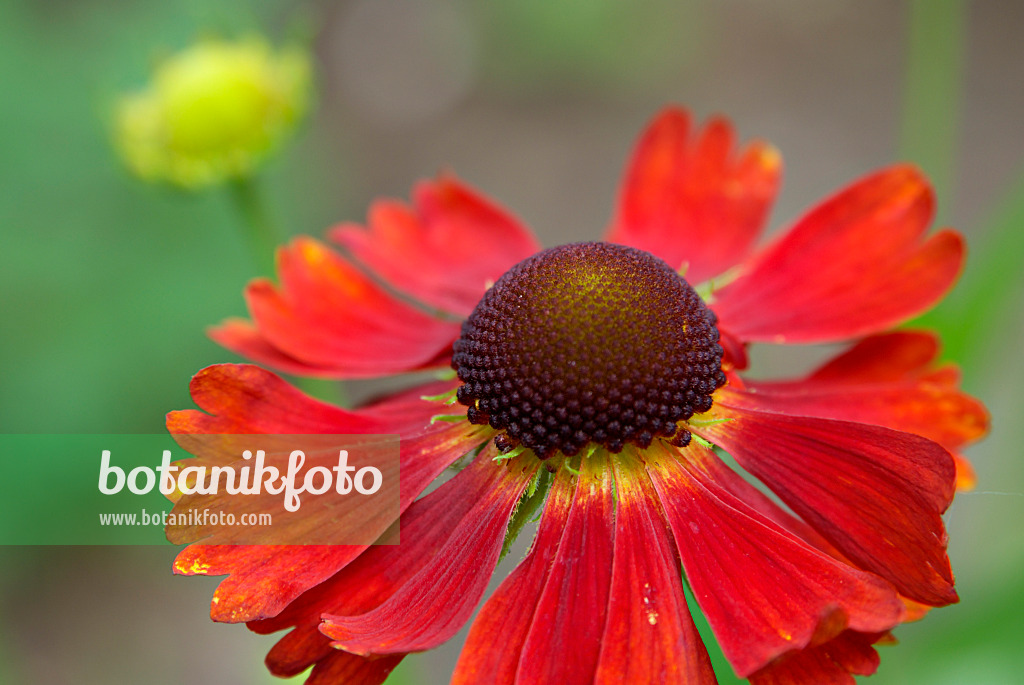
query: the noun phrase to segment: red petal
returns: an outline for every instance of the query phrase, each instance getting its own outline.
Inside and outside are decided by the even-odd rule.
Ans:
[[[302,376],[330,378],[336,376],[332,369],[309,364],[289,356],[268,342],[250,321],[239,318],[229,318],[217,326],[208,328],[207,333],[212,340],[223,347],[248,360],[288,373]]]
[[[724,328],[745,341],[780,342],[820,342],[840,340],[879,331],[929,309],[951,287],[961,268],[964,247],[961,237],[952,231],[941,231],[922,242],[922,236],[932,218],[934,207],[933,191],[919,172],[910,167],[900,166],[869,176],[827,201],[798,222],[795,227],[754,259],[745,273],[715,293],[714,307]]]
[[[381,201],[371,207],[367,229],[354,225],[340,225],[329,234],[331,238],[349,249],[356,258],[396,287],[433,306],[462,315],[469,315],[488,287],[513,265],[538,251],[540,247],[529,231],[502,209],[450,176],[445,175],[434,181],[421,182],[414,190],[415,210],[393,201]]]
[[[954,492],[954,463],[946,449],[921,437],[876,426],[814,418],[779,415],[739,407],[735,392],[722,391],[716,396],[715,415],[728,421],[692,428],[696,432],[725,449],[745,468],[771,488],[782,500],[850,560],[892,582],[901,594],[924,603],[940,606],[957,601],[945,548],[947,539],[940,515],[948,507]]]
[[[335,654],[343,654],[351,660],[366,659],[362,657],[337,650],[330,646],[330,641],[317,631],[318,619],[310,625],[302,625],[283,636],[270,650],[265,660],[267,668],[273,675],[284,678],[291,678],[303,672],[312,665]],[[264,633],[259,628],[261,622],[254,622],[248,625],[257,633]]]
[[[977,476],[971,463],[963,455],[953,452],[952,455],[955,461],[956,473],[956,486],[958,491],[966,491],[973,490],[977,484]]]
[[[514,683],[520,657],[547,575],[552,564],[565,528],[573,497],[573,491],[568,470],[562,469],[556,476],[543,511],[537,534],[529,553],[487,601],[473,622],[452,679],[452,685],[475,685],[480,682],[495,685],[510,685]],[[500,635],[502,639],[495,641],[495,635]]]
[[[301,361],[286,354],[266,340],[252,322],[237,318],[229,318],[219,325],[208,329],[208,335],[215,342],[245,359],[294,375],[329,379],[340,378],[336,368],[316,365]],[[412,370],[441,369],[450,367],[450,350],[441,350],[438,355]]]
[[[695,684],[716,682],[709,658],[687,608],[680,573],[680,563],[663,516],[657,493],[639,461],[626,466],[619,457],[613,460],[617,499],[616,522],[612,576],[608,613],[595,683],[664,683]]]
[[[714,453],[708,453],[701,463],[701,469],[721,487],[753,509],[760,515],[816,548],[836,558],[841,556],[825,539],[806,523],[793,515],[725,464]]]
[[[380,685],[405,655],[393,655],[371,659],[341,651],[330,646],[330,641],[318,632],[315,626],[307,630],[298,629],[285,636],[272,648],[266,659],[267,668],[273,675],[284,678],[292,678],[314,666],[304,685],[335,685],[342,682],[348,685]]]
[[[319,367],[292,357],[269,343],[252,323],[243,318],[227,318],[220,325],[209,328],[206,332],[215,343],[261,365],[298,376],[307,376],[311,378],[338,378],[338,370],[330,367]],[[442,369],[451,366],[451,350],[442,350],[435,357],[424,362],[419,369]]]
[[[515,681],[517,685],[592,682],[598,664],[612,572],[613,519],[615,507],[611,478],[607,474],[607,463],[595,456],[583,460],[573,503],[553,562],[549,570],[523,648]]]
[[[765,143],[755,142],[736,154],[734,131],[728,121],[718,118],[711,119],[700,132],[692,133],[689,112],[671,107],[658,115],[641,136],[627,170],[619,203],[607,240],[636,247],[656,255],[676,269],[688,263],[684,276],[691,282],[697,283],[719,274],[744,259],[756,239],[778,190],[781,174],[781,160],[776,150]]]
[[[276,615],[304,591],[324,581],[359,555],[366,546],[276,546],[272,547],[192,545],[181,552],[175,562],[175,572],[187,575],[228,575],[217,588],[211,606],[211,616],[214,620],[228,622],[250,621]],[[429,428],[425,435],[402,441],[401,456],[402,477],[400,509],[404,511],[416,497],[450,464],[486,439],[486,433],[466,423],[446,423]]]
[[[483,460],[479,460],[435,490],[412,504],[401,518],[402,544],[371,547],[350,564],[327,580],[305,592],[275,617],[248,623],[251,630],[265,635],[294,626],[294,630],[283,637],[270,652],[267,662],[273,672],[281,676],[300,672],[333,651],[330,640],[319,631],[323,614],[355,615],[368,612],[380,606],[413,578],[444,546],[464,520],[474,512],[477,501],[488,494],[499,468]]]
[[[747,368],[749,364],[749,360],[746,348],[743,342],[734,336],[727,330],[724,329],[720,331],[720,344],[723,348],[723,368],[728,370],[730,367],[734,369],[743,370]]]
[[[961,382],[961,374],[959,368],[952,364],[945,364],[921,374],[920,379],[943,385],[958,386]]]
[[[192,397],[204,411],[186,410],[168,415],[168,430],[173,433],[266,433],[289,434],[400,432],[403,436],[401,451],[401,510],[405,508],[453,461],[487,440],[488,430],[465,422],[429,424],[429,414],[438,412],[437,403],[414,404],[407,393],[359,412],[349,412],[309,398],[270,372],[248,365],[218,365],[202,370],[191,382]],[[224,546],[194,545],[182,550],[175,562],[175,572],[190,575],[229,575],[216,590],[210,612],[214,620],[230,622],[249,621],[275,615],[304,591],[334,574],[359,554],[365,546]],[[411,426],[425,426],[412,433]],[[400,407],[409,414],[395,412]]]
[[[880,634],[845,631],[837,637],[821,645],[809,648],[784,657],[753,675],[750,679],[752,685],[805,685],[810,682],[819,685],[854,685],[855,681],[851,674],[870,676],[877,670],[880,658],[872,646]]]
[[[197,373],[190,382],[190,392],[193,400],[203,411],[189,410],[168,413],[167,428],[173,434],[199,433],[204,434],[332,434],[389,432],[388,427],[381,421],[339,408],[309,397],[276,375],[259,367],[239,364],[221,364],[208,367]]]
[[[189,388],[192,398],[202,411],[188,410],[169,412],[166,426],[172,434],[313,434],[398,433],[408,439],[426,430],[435,415],[465,413],[465,408],[458,404],[446,406],[421,398],[441,394],[455,386],[458,382],[433,382],[400,392],[358,410],[348,411],[310,397],[273,373],[256,366],[237,364],[218,364],[203,369],[192,378]],[[431,427],[427,432],[444,431],[445,425]]]
[[[899,622],[904,608],[893,588],[878,577],[839,562],[804,543],[760,515],[720,487],[698,464],[706,457],[703,448],[690,447],[682,453],[691,462],[682,464],[658,442],[645,452],[649,472],[669,520],[690,585],[725,654],[740,677],[747,677],[783,653],[826,641],[847,627],[863,631],[887,630]]]
[[[817,382],[855,382],[862,383],[900,381],[919,374],[934,362],[939,352],[939,339],[935,334],[922,331],[895,331],[869,337],[860,341],[848,350],[818,368],[807,380]]]
[[[434,556],[428,561],[384,603],[369,612],[354,616],[326,615],[321,630],[345,650],[363,654],[380,654],[419,651],[433,648],[451,638],[469,618],[482,595],[497,563],[508,521],[536,466],[525,469],[515,464],[500,466],[490,462],[494,451],[486,448],[475,463],[459,474],[473,490],[458,494],[474,505]],[[446,499],[454,503],[455,495]]]
[[[749,382],[748,387],[757,393],[752,405],[779,412],[870,423],[917,434],[935,441],[951,451],[987,434],[990,418],[984,405],[959,390],[959,371],[952,365],[932,366],[939,352],[939,339],[933,334],[920,331],[897,331],[866,338],[822,366],[803,380],[787,381]],[[971,490],[976,483],[973,467],[963,456],[954,452],[953,457],[956,463],[956,486],[958,490]]]
[[[384,681],[405,655],[400,655],[369,659],[346,653],[335,649],[332,654],[316,664],[305,682],[305,685],[336,685],[341,682],[347,685],[378,685]]]
[[[174,572],[178,574],[215,576],[228,575],[218,586],[211,603],[211,617],[214,621],[233,623],[249,621],[277,614],[305,590],[321,582],[361,553],[365,546],[234,546],[191,545],[180,552],[174,562]]]
[[[436,359],[459,334],[457,322],[442,321],[399,299],[339,255],[312,239],[300,238],[280,250],[278,256],[281,288],[262,278],[251,282],[246,291],[246,299],[261,341],[255,340],[234,322],[212,332],[215,338],[229,344],[238,341],[238,353],[258,353],[269,345],[279,351],[276,356],[261,355],[270,364],[282,357],[295,360],[316,370],[317,375],[341,378],[369,377],[418,369]]]
[[[490,429],[473,426],[467,422],[431,422],[431,418],[440,413],[450,414],[465,413],[465,407],[458,405],[444,406],[422,399],[451,388],[454,383],[432,383],[405,391],[356,411],[347,411],[307,396],[271,372],[249,365],[222,364],[208,367],[194,376],[190,385],[191,397],[203,411],[187,410],[168,413],[167,428],[173,434],[294,434],[399,433],[403,441],[401,456],[403,510],[445,467],[488,439]]]
[[[318,627],[322,613],[347,616],[362,614],[378,607],[410,581],[434,558],[466,520],[474,518],[479,512],[478,500],[488,497],[503,476],[502,468],[479,458],[435,490],[414,502],[401,517],[401,543],[396,545],[380,545],[369,548],[355,561],[328,580],[312,588],[294,601],[280,615],[248,625],[252,630],[264,634],[311,622]]]
[[[982,437],[988,430],[988,413],[980,402],[951,386],[924,382],[905,381],[900,382],[861,384],[815,383],[789,383],[779,386],[768,383],[751,383],[754,393],[730,393],[729,401],[732,405],[796,416],[811,416],[878,425],[923,436],[951,449]]]
[[[405,655],[389,655],[384,657],[368,658],[341,651],[330,646],[330,641],[317,631],[318,619],[310,626],[294,630],[279,641],[267,655],[266,662],[269,671],[276,676],[286,678],[297,676],[313,666],[312,672],[305,681],[306,685],[335,685],[342,682],[348,685],[377,685],[383,682]]]

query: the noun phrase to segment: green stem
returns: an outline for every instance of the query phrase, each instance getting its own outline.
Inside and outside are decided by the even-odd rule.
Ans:
[[[934,184],[943,214],[947,214],[954,182],[954,167],[962,76],[965,24],[965,4],[963,0],[912,0],[910,7],[910,29],[900,150],[900,156],[921,166]]]
[[[263,193],[253,176],[231,180],[229,187],[235,205],[242,217],[247,242],[259,269],[266,275],[272,276],[274,272],[274,256],[276,248],[282,241],[281,236],[273,220]]]

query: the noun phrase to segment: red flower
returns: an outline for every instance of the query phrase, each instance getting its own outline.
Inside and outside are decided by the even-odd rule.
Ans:
[[[450,176],[417,186],[412,207],[383,200],[371,207],[367,228],[345,224],[329,234],[351,258],[309,238],[298,239],[278,253],[280,285],[257,279],[245,292],[253,321],[228,321],[212,337],[237,353],[286,372],[334,379],[456,368],[458,379],[436,381],[350,412],[316,401],[259,367],[220,364],[193,378],[192,397],[203,411],[174,412],[167,421],[173,433],[397,433],[402,436],[401,545],[371,547],[187,547],[175,562],[178,573],[227,575],[213,598],[212,616],[265,633],[291,629],[267,655],[270,671],[288,677],[314,666],[307,682],[380,683],[406,653],[434,648],[457,633],[477,607],[509,536],[539,507],[540,526],[528,555],[485,603],[471,628],[454,683],[715,682],[707,655],[689,614],[680,569],[737,674],[759,683],[846,682],[877,667],[873,645],[912,613],[957,601],[941,517],[955,493],[954,451],[985,434],[988,418],[981,404],[959,391],[955,369],[934,366],[938,340],[928,332],[882,332],[931,307],[953,284],[963,261],[962,239],[949,229],[925,236],[935,206],[931,188],[915,169],[900,165],[865,178],[818,206],[765,248],[753,248],[780,181],[780,156],[758,142],[737,152],[730,124],[717,118],[694,133],[687,113],[671,108],[658,116],[639,142],[606,240],[541,251],[525,227]],[[755,381],[745,378],[749,343],[814,343],[858,340],[846,351],[800,380]],[[785,510],[722,461],[713,446],[727,452],[789,507]],[[424,496],[427,485],[465,454],[476,455],[454,477]]]

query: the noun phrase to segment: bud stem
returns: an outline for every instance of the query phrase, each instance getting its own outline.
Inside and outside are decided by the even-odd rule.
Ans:
[[[253,176],[245,176],[230,181],[229,186],[232,199],[242,218],[246,240],[259,270],[266,275],[272,276],[274,272],[274,256],[277,245],[281,243],[281,237],[273,220],[263,192]]]

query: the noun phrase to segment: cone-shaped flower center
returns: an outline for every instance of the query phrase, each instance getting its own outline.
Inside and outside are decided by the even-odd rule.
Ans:
[[[558,451],[571,456],[592,442],[618,453],[627,442],[646,447],[659,436],[684,444],[691,436],[679,422],[711,408],[711,394],[724,383],[716,318],[689,284],[667,264],[648,253],[629,247],[604,243],[578,243],[545,250],[515,265],[490,288],[462,327],[462,335],[455,345],[452,365],[463,384],[458,391],[458,400],[469,407],[468,420],[504,431],[495,440],[505,450],[522,444],[544,459]]]

